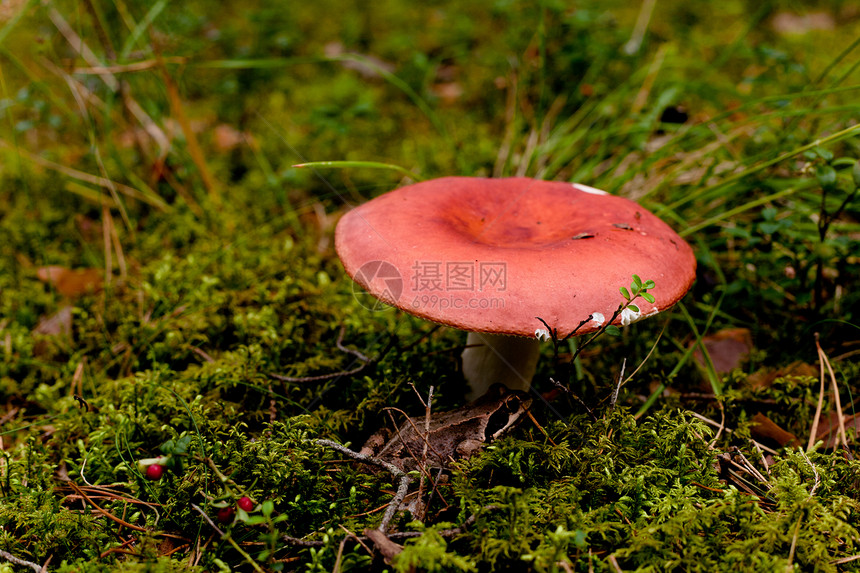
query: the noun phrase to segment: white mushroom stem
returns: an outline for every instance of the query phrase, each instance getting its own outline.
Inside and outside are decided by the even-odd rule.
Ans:
[[[469,332],[467,338],[467,346],[462,355],[462,363],[463,373],[470,386],[467,398],[473,400],[485,394],[492,384],[501,383],[510,389],[528,391],[535,372],[540,352],[539,340],[532,338],[475,332]]]

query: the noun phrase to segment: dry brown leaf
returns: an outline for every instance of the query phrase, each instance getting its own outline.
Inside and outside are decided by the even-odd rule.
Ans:
[[[814,30],[833,30],[836,24],[834,17],[830,13],[821,11],[822,12],[812,12],[804,14],[797,14],[789,12],[779,12],[773,18],[771,25],[776,32],[785,35],[802,35]]]
[[[771,441],[776,443],[783,447],[799,445],[799,441],[794,434],[783,429],[765,415],[761,413],[757,413],[752,419],[753,424],[750,427],[752,437],[757,441]]]
[[[245,139],[245,135],[230,125],[222,123],[216,126],[212,131],[214,148],[219,152],[224,153],[230,151],[243,143]]]
[[[437,83],[431,86],[431,91],[446,104],[451,104],[455,102],[463,95],[464,91],[460,83],[455,81],[447,82]]]
[[[824,440],[824,448],[831,449],[836,448],[839,443],[839,423],[837,413],[832,411],[827,414],[827,418],[820,424],[816,436],[816,440]],[[854,429],[854,436],[856,442],[856,436],[860,434],[860,415],[856,415],[845,416],[844,421],[847,435],[850,443],[852,435],[850,430]]]
[[[52,315],[46,317],[42,317],[33,331],[34,334],[39,334],[49,336],[70,336],[72,331],[72,307],[69,305],[65,305]]]
[[[776,370],[760,370],[750,375],[747,380],[750,385],[755,388],[762,388],[769,387],[777,378],[792,377],[812,377],[817,378],[819,374],[818,369],[808,364],[798,361]]]
[[[67,304],[62,307],[56,312],[49,316],[40,318],[39,322],[33,330],[33,335],[42,335],[36,337],[33,349],[34,356],[42,358],[50,355],[57,346],[62,346],[62,343],[56,344],[56,339],[67,339],[71,337],[72,333],[72,306]]]
[[[723,329],[712,335],[704,337],[702,341],[718,374],[724,374],[740,366],[754,348],[750,331],[744,328]],[[705,366],[705,361],[701,350],[697,348],[693,356],[700,366]]]
[[[102,270],[92,268],[80,269],[71,269],[61,266],[53,265],[37,268],[37,276],[39,280],[52,284],[61,295],[68,298],[76,298],[86,294],[94,293],[100,291],[103,285]]]

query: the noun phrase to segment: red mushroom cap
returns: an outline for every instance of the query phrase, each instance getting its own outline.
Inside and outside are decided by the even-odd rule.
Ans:
[[[695,277],[696,262],[691,247],[664,222],[634,202],[583,185],[518,178],[496,179],[448,177],[406,186],[369,201],[343,215],[335,231],[336,249],[348,275],[376,298],[423,318],[469,331],[531,336],[542,326],[534,317],[539,316],[564,335],[593,313],[601,313],[607,320],[623,301],[618,287],[630,285],[632,273],[655,282],[655,304],[636,299],[643,317],[672,306],[688,291]],[[577,331],[584,334],[600,328],[595,320]]]

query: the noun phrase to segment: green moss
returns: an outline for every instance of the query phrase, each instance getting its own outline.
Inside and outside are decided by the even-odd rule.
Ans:
[[[767,471],[750,442],[752,418],[761,412],[806,443],[820,390],[815,378],[785,376],[763,385],[749,382],[754,369],[816,360],[814,332],[833,362],[846,414],[853,414],[857,309],[856,138],[832,138],[858,115],[850,50],[837,58],[858,34],[840,2],[821,2],[816,8],[836,22],[833,30],[786,35],[775,23],[790,8],[731,1],[719,7],[671,1],[659,4],[638,52],[627,49],[640,7],[624,2],[539,3],[514,0],[483,4],[322,1],[291,6],[260,0],[236,4],[90,1],[85,9],[65,0],[46,6],[28,3],[20,21],[2,16],[3,59],[0,182],[0,397],[4,405],[0,467],[0,550],[59,571],[310,570],[615,571],[718,570],[856,570],[860,466],[843,452],[778,450]],[[343,210],[403,183],[394,172],[363,169],[315,171],[294,163],[330,159],[385,161],[423,175],[526,175],[582,182],[638,199],[695,243],[700,276],[685,305],[588,348],[574,366],[573,388],[597,414],[595,421],[564,395],[533,409],[542,429],[527,422],[442,477],[420,523],[404,512],[392,521],[395,529],[421,531],[388,566],[349,536],[377,526],[395,487],[392,477],[313,443],[322,436],[357,447],[386,421],[386,407],[420,416],[431,385],[437,412],[463,402],[458,360],[464,336],[393,310],[374,312],[362,305],[333,250],[333,227]],[[719,397],[702,396],[701,377],[686,352],[691,340],[722,327],[751,327],[757,347],[752,359],[721,379]],[[111,279],[95,291],[67,297],[37,275],[47,265],[103,270]],[[58,29],[59,13],[103,65],[116,66],[120,92],[112,92]],[[534,384],[543,393],[568,376],[565,348],[556,365],[547,348]],[[164,75],[175,85],[215,185],[210,190]],[[720,466],[718,457],[736,446],[767,480]],[[628,370],[655,349],[621,392],[616,410],[604,407],[625,358]],[[376,58],[392,75],[322,55],[338,51]],[[34,331],[67,306],[72,310],[69,334]],[[245,495],[255,507],[224,524],[215,516]],[[630,415],[660,385],[671,387],[638,419]],[[723,420],[732,433],[716,434],[689,411]],[[664,110],[683,107],[690,116],[682,125],[660,120]],[[160,481],[146,480],[141,460],[168,468]],[[113,186],[50,165],[47,161],[115,182]],[[374,359],[352,375],[363,360],[337,347],[341,344]],[[156,127],[166,134],[166,147],[146,133]],[[285,535],[317,543],[305,548]]]

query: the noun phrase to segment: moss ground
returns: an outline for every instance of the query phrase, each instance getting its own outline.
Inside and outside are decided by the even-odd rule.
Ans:
[[[860,227],[857,106],[860,14],[850,2],[781,3],[713,2],[485,2],[249,2],[19,1],[0,5],[0,551],[0,567],[12,572],[45,565],[49,571],[344,571],[371,570],[424,571],[850,571],[860,569],[860,466],[856,460]],[[422,414],[413,387],[440,411],[462,405],[461,334],[395,311],[366,309],[333,252],[333,225],[346,209],[412,180],[403,171],[365,163],[396,165],[417,177],[522,175],[580,182],[637,200],[672,225],[695,248],[700,270],[693,290],[674,310],[602,338],[569,363],[574,347],[545,348],[534,387],[549,397],[552,378],[566,380],[577,398],[557,393],[534,407],[534,418],[437,479],[421,519],[398,512],[389,529],[402,550],[387,562],[361,533],[378,525],[397,484],[391,477],[314,442],[321,437],[357,447],[381,425],[386,407]],[[716,343],[715,332],[745,347],[743,359],[731,357]],[[627,378],[614,409],[608,401],[626,360]],[[293,166],[328,160],[353,162],[339,168]],[[158,481],[144,476],[151,462],[167,467]],[[243,495],[254,501],[250,512],[235,508]]]

